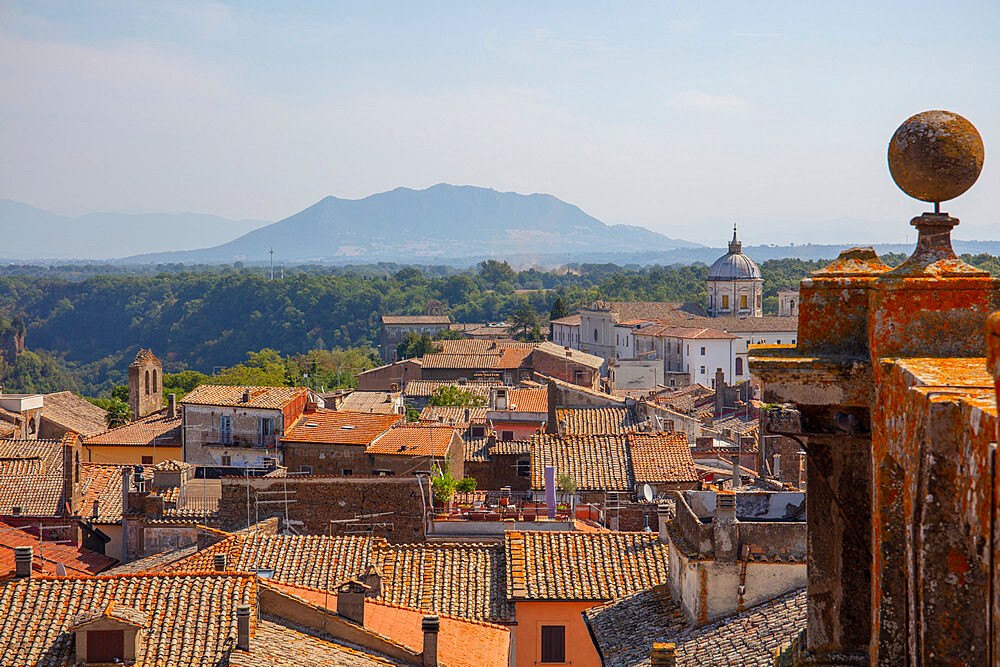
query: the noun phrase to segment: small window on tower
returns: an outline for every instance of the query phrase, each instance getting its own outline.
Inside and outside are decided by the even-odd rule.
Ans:
[[[728,299],[728,295],[722,295],[722,308],[726,310],[729,306]]]
[[[740,306],[743,310],[744,309],[748,308],[748,298],[745,294],[740,297]]]

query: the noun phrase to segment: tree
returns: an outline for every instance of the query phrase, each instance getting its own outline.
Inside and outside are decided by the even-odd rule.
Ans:
[[[131,412],[128,404],[118,399],[112,399],[107,406],[105,418],[108,428],[114,428],[125,424],[131,422]]]
[[[464,390],[452,385],[438,387],[433,390],[429,401],[429,405],[434,406],[481,406],[486,404],[486,400],[483,396]]]
[[[452,476],[449,463],[446,459],[442,465],[434,464],[432,469],[431,482],[434,499],[445,505],[454,494],[458,483],[456,479]]]
[[[575,495],[578,489],[578,485],[575,479],[568,474],[561,474],[557,480],[557,488],[566,496],[571,496]]]
[[[420,419],[420,412],[410,405],[405,405],[405,420],[410,423],[414,422],[418,422]]]
[[[434,342],[428,334],[424,333],[418,334],[414,332],[408,332],[401,343],[396,347],[397,358],[402,359],[422,357],[426,354],[433,353],[436,349]]]
[[[560,319],[568,316],[569,313],[564,301],[561,296],[557,296],[552,306],[550,313],[550,320]]]
[[[286,386],[288,382],[285,362],[276,350],[269,348],[265,348],[260,351],[248,353],[246,362],[229,368],[210,378],[207,383],[221,385],[263,386]]]
[[[122,402],[127,403],[129,399],[129,387],[126,385],[116,385],[111,393],[111,398],[116,399]]]
[[[524,305],[511,314],[508,318],[508,332],[511,336],[520,340],[533,340],[540,337],[540,321],[536,312],[529,305]]]
[[[486,284],[492,287],[497,285],[502,282],[513,283],[516,277],[516,273],[512,269],[507,261],[498,262],[494,258],[481,262],[478,266],[480,276]]]

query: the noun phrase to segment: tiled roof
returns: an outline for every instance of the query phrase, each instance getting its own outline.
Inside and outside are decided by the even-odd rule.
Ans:
[[[304,387],[269,387],[247,386],[205,385],[200,385],[182,399],[181,403],[187,405],[217,405],[221,406],[272,409],[281,409],[293,401],[306,394],[309,390]],[[249,391],[249,401],[243,401],[244,393]]]
[[[383,324],[390,325],[448,325],[452,322],[450,316],[407,315],[383,315],[381,318]]]
[[[402,419],[401,415],[385,415],[342,411],[320,410],[314,412],[304,413],[280,440],[284,442],[297,442],[331,444],[345,444],[366,445],[385,432]]]
[[[672,483],[697,482],[698,475],[686,434],[677,432],[650,434],[631,433],[627,435],[635,482],[640,483]]]
[[[566,474],[576,481],[579,491],[602,490],[630,491],[635,484],[628,461],[628,445],[625,437],[621,435],[577,436],[562,436],[541,435],[532,437],[531,466],[531,489],[544,489],[544,467],[555,466],[556,477]]]
[[[27,516],[54,516],[61,513],[63,502],[63,461],[61,443],[57,440],[12,440],[0,440],[0,515],[13,515],[13,507],[20,507],[20,514]]]
[[[154,466],[154,470],[161,471],[179,471],[191,469],[192,464],[176,460],[169,459],[160,462]]]
[[[150,618],[144,613],[131,607],[110,603],[102,608],[95,608],[75,614],[70,620],[71,624],[67,627],[68,631],[78,630],[100,619],[109,618],[119,621],[137,628],[146,628]]]
[[[530,454],[532,450],[532,442],[527,440],[510,440],[506,441],[498,439],[493,445],[489,446],[489,455],[519,455]]]
[[[65,544],[48,541],[42,543],[33,529],[26,530],[17,528],[12,524],[0,521],[0,575],[10,572],[14,569],[14,548],[20,546],[31,546],[33,550],[33,571],[55,576],[58,563],[65,567],[67,575],[92,575],[104,571],[118,562],[107,556],[73,544]]]
[[[504,551],[500,545],[463,543],[459,544],[426,544],[390,545],[379,548],[379,569],[382,576],[382,591],[380,599],[395,604],[471,619],[493,621],[513,621],[513,607],[506,600]]]
[[[98,524],[109,524],[120,523],[122,516],[122,490],[121,477],[123,468],[134,469],[133,465],[125,465],[82,463],[81,488],[82,500],[80,512],[84,517],[92,517],[93,501],[98,500],[98,514],[94,522]],[[144,475],[149,478],[152,472],[152,467],[147,465],[144,469]],[[135,488],[135,474],[131,478],[132,488]]]
[[[687,414],[709,404],[714,404],[715,396],[715,391],[701,384],[693,384],[686,387],[659,393],[654,399],[655,403],[665,406],[677,412]]]
[[[624,407],[601,407],[587,408],[579,408],[557,409],[556,414],[560,432],[569,435],[601,435],[625,433],[635,428],[637,423],[633,418],[629,410]]]
[[[84,445],[149,446],[154,444],[168,446],[181,446],[181,427],[182,419],[178,410],[178,416],[172,418],[168,417],[165,409],[140,419],[109,430],[98,433],[84,439]]]
[[[618,321],[647,320],[653,320],[662,318],[690,316],[702,316],[707,315],[700,303],[686,302],[610,302],[598,301],[584,310],[591,310],[595,308],[599,310],[606,309],[618,314]]]
[[[496,368],[505,370],[521,368],[532,353],[533,348],[504,348],[501,352],[500,358],[497,364]]]
[[[588,366],[595,369],[599,369],[605,362],[604,358],[574,349],[566,349],[566,348],[547,341],[539,344],[535,351],[568,360],[578,364]]]
[[[485,462],[489,461],[489,441],[488,437],[484,437],[473,439],[465,439],[465,461],[481,462]]]
[[[250,651],[233,650],[226,664],[230,667],[272,667],[276,665],[294,665],[298,667],[356,667],[372,665],[397,665],[402,664],[379,655],[332,640],[327,635],[319,636],[306,629],[271,621],[266,616],[257,622],[256,631],[252,638]]]
[[[396,404],[401,396],[401,392],[367,391],[356,390],[346,396],[337,409],[341,411],[383,414],[395,414]]]
[[[137,575],[83,578],[33,578],[16,580],[0,588],[0,654],[7,665],[73,665],[74,635],[67,630],[76,614],[113,605],[132,608],[148,617],[144,654],[137,667],[160,665],[215,665],[224,659],[236,637],[236,605],[249,604],[256,610],[256,577],[244,575],[221,574],[192,576]],[[251,614],[251,632],[256,623]]]
[[[102,573],[106,575],[134,574],[143,573],[157,573],[166,571],[170,565],[197,552],[198,544],[192,544],[187,546],[157,554],[123,564],[118,564]]]
[[[667,582],[668,547],[659,542],[658,535],[644,532],[607,532],[599,533],[531,531],[505,533],[504,547],[507,560],[507,589],[509,598],[520,600],[611,600]]]
[[[579,314],[576,314],[565,317],[556,319],[550,321],[550,324],[559,324],[571,326],[579,326],[581,323],[581,318]]]
[[[702,305],[695,303],[633,302],[595,302],[599,308],[608,309],[618,314],[619,321],[642,320],[654,320],[667,324],[691,327],[709,328],[730,333],[778,332],[797,332],[798,318],[771,316],[739,318],[735,317],[707,317]]]
[[[41,417],[62,427],[75,432],[85,437],[99,433],[107,429],[106,416],[106,411],[81,397],[69,391],[45,394],[41,413]]]
[[[150,362],[159,364],[160,363],[157,357],[148,349],[139,349],[133,361],[129,366],[138,366]]]
[[[541,413],[546,413],[548,409],[547,389],[519,388],[510,390],[508,394],[509,403],[513,406],[513,410],[518,412]]]
[[[637,329],[633,332],[635,336],[680,338],[685,339],[737,339],[738,336],[711,328],[678,326],[666,324],[655,324]]]
[[[440,381],[414,380],[406,383],[403,394],[408,397],[430,397],[435,389],[442,387],[446,387],[455,386],[462,390],[487,399],[489,398],[491,388],[494,384],[478,382],[471,382],[461,385],[454,381]]]
[[[347,536],[334,537],[320,536],[272,536],[251,534],[232,536],[167,567],[169,572],[205,572],[214,570],[214,553],[225,553],[227,571],[249,572],[259,569],[273,569],[275,580],[301,585],[327,589],[364,571],[370,561],[372,539],[367,537]]]
[[[434,345],[436,353],[455,354],[482,354],[488,351],[497,349],[497,342],[494,340],[472,339],[461,339],[457,340],[445,340],[435,341]]]
[[[671,642],[675,644],[678,666],[716,664],[773,666],[775,650],[791,641],[806,626],[807,608],[805,589],[791,592],[738,613],[701,625],[692,627],[686,623],[679,606],[670,593],[668,585],[664,584],[603,605],[593,607],[583,612],[604,664],[609,667],[635,667],[648,665],[652,643]]]
[[[605,405],[614,405],[625,406],[625,400],[614,395],[595,390],[568,382],[537,372],[533,373],[537,379],[546,383],[551,382],[557,386],[570,392],[569,397],[563,391],[563,400],[566,406],[572,406],[572,403],[565,403],[573,399],[572,393],[576,393],[606,401]],[[587,406],[593,406],[593,404],[588,398],[588,402],[583,405]]]
[[[425,355],[422,359],[424,369],[496,369],[500,367],[501,354],[497,353],[471,354],[444,354],[434,353]]]
[[[420,419],[424,421],[441,421],[448,424],[465,425],[472,423],[481,424],[486,422],[487,406],[427,406],[421,411]],[[465,416],[468,409],[469,417]]]
[[[735,433],[744,434],[748,434],[757,430],[759,426],[759,421],[753,414],[749,415],[741,414],[734,414],[714,420],[712,428],[715,430],[729,429]]]
[[[438,611],[440,626],[438,641],[438,657],[440,662],[451,667],[507,667],[511,630],[498,624],[461,618]],[[422,620],[427,611],[389,603],[378,599],[365,598],[364,625],[365,629],[388,638],[417,653],[422,651],[423,643]],[[276,588],[285,594],[293,596],[321,608],[336,611],[337,593],[267,581],[262,585]]]
[[[446,455],[455,429],[448,425],[419,423],[417,424],[400,424],[391,429],[366,447],[365,452],[371,454],[386,454],[410,456],[433,456],[442,457]]]

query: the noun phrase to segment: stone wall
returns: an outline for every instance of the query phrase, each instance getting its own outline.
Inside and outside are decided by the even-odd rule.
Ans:
[[[249,489],[251,524],[269,517],[278,517],[284,522],[285,506],[284,500],[287,483],[288,519],[293,529],[304,534],[333,535],[361,534],[383,537],[394,543],[421,542],[425,540],[423,520],[425,504],[429,508],[427,481],[412,477],[356,478],[304,476],[296,477],[226,478],[222,480],[222,496],[219,502],[220,525],[227,530],[238,530],[247,527],[247,501]],[[331,520],[353,519],[359,515],[385,513],[389,514],[349,523],[329,524]]]
[[[517,460],[522,460],[526,462],[530,462],[530,456],[526,454],[493,455],[491,461],[466,461],[464,474],[477,480],[477,490],[497,490],[509,485],[513,491],[530,491],[530,466],[526,468],[529,474],[524,476],[518,476]]]

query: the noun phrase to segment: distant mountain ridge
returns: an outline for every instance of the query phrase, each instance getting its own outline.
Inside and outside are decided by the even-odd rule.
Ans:
[[[227,243],[192,251],[148,254],[126,260],[134,262],[176,262],[199,263],[265,260],[270,247],[285,263],[371,261],[439,262],[462,256],[501,256],[559,252],[565,256],[598,252],[630,252],[701,247],[696,243],[674,239],[641,227],[605,224],[574,206],[547,194],[524,195],[478,187],[441,184],[422,190],[399,188],[353,201],[329,196],[296,214],[246,234]]]
[[[217,216],[196,213],[156,214],[93,213],[74,218],[59,215],[16,201],[0,199],[0,227],[4,240],[0,254],[6,258],[22,260],[38,259],[107,259],[165,249],[182,250],[199,247],[209,243],[220,243],[268,223],[257,220],[234,221]]]

